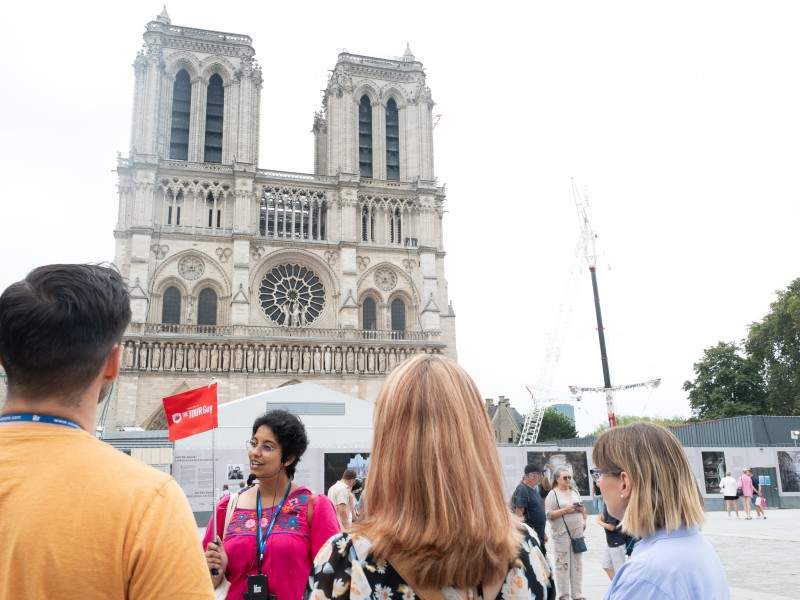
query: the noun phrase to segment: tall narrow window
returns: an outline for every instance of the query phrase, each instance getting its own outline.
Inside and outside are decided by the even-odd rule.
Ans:
[[[374,232],[375,218],[373,213],[367,205],[363,205],[361,214],[362,218],[361,226],[362,224],[362,241],[369,242],[374,242]]]
[[[376,307],[375,299],[368,297],[364,299],[362,306],[362,328],[365,330],[377,330]]]
[[[162,317],[161,322],[164,324],[179,324],[180,320],[181,298],[179,290],[175,287],[168,287],[163,294],[162,305]]]
[[[266,195],[262,195],[259,208],[259,231],[260,235],[265,236],[267,235],[268,220],[269,218],[269,229],[272,234],[273,228],[272,215],[269,211]]]
[[[360,176],[370,178],[373,176],[372,135],[372,109],[371,102],[368,96],[364,94],[361,98],[359,105],[359,168]]]
[[[402,299],[396,297],[391,304],[391,327],[393,331],[405,331],[406,327],[406,320],[405,305]]]
[[[188,160],[189,129],[191,98],[191,84],[189,76],[186,70],[182,69],[176,75],[173,87],[172,111],[169,158],[179,160]]]
[[[200,293],[198,298],[197,323],[199,325],[213,326],[217,324],[217,294],[212,288],[205,288]]]
[[[402,234],[402,218],[400,208],[396,208],[390,212],[390,230],[389,234],[390,238],[390,243],[400,244],[402,240],[401,236]]]
[[[206,119],[205,135],[204,158],[204,162],[215,163],[221,163],[222,157],[223,124],[224,102],[224,92],[223,81],[219,74],[215,74],[210,78],[207,90]]]
[[[386,108],[386,158],[387,180],[399,180],[400,176],[399,157],[399,118],[397,104],[392,97],[388,102]]]

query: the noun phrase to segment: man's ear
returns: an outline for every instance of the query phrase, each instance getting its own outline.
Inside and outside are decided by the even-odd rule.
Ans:
[[[102,376],[104,380],[111,381],[115,380],[119,375],[123,353],[123,349],[121,344],[117,344],[112,349],[107,358],[102,371]]]

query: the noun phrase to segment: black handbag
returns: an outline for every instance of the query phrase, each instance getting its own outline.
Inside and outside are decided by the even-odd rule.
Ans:
[[[579,554],[587,551],[588,549],[585,542],[585,538],[582,536],[574,538],[570,534],[568,526],[565,519],[562,514],[562,520],[564,521],[565,529],[571,541],[571,545],[573,553]],[[555,489],[553,489],[552,492],[556,501],[558,507],[560,510],[560,504]]]

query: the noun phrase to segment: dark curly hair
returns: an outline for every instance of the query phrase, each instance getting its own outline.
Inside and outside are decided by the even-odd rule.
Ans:
[[[288,478],[293,479],[296,467],[308,446],[308,440],[305,427],[298,417],[285,410],[276,409],[269,411],[254,421],[252,428],[253,436],[261,426],[266,426],[274,433],[281,448],[281,462],[287,457],[294,457],[293,462],[285,467]]]

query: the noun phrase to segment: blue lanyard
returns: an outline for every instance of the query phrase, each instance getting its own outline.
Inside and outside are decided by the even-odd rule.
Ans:
[[[274,512],[265,534],[262,530],[261,522],[262,516],[262,510],[260,488],[257,492],[257,501],[256,505],[257,517],[257,540],[258,562],[257,560],[258,573],[261,574],[261,567],[268,540],[279,515],[288,497],[291,487],[291,481],[290,481],[284,496],[279,505],[274,508]]]
[[[65,426],[76,429],[83,429],[77,423],[69,419],[42,414],[30,413],[12,413],[0,416],[0,424],[6,423],[27,422],[41,423],[59,425]]]

